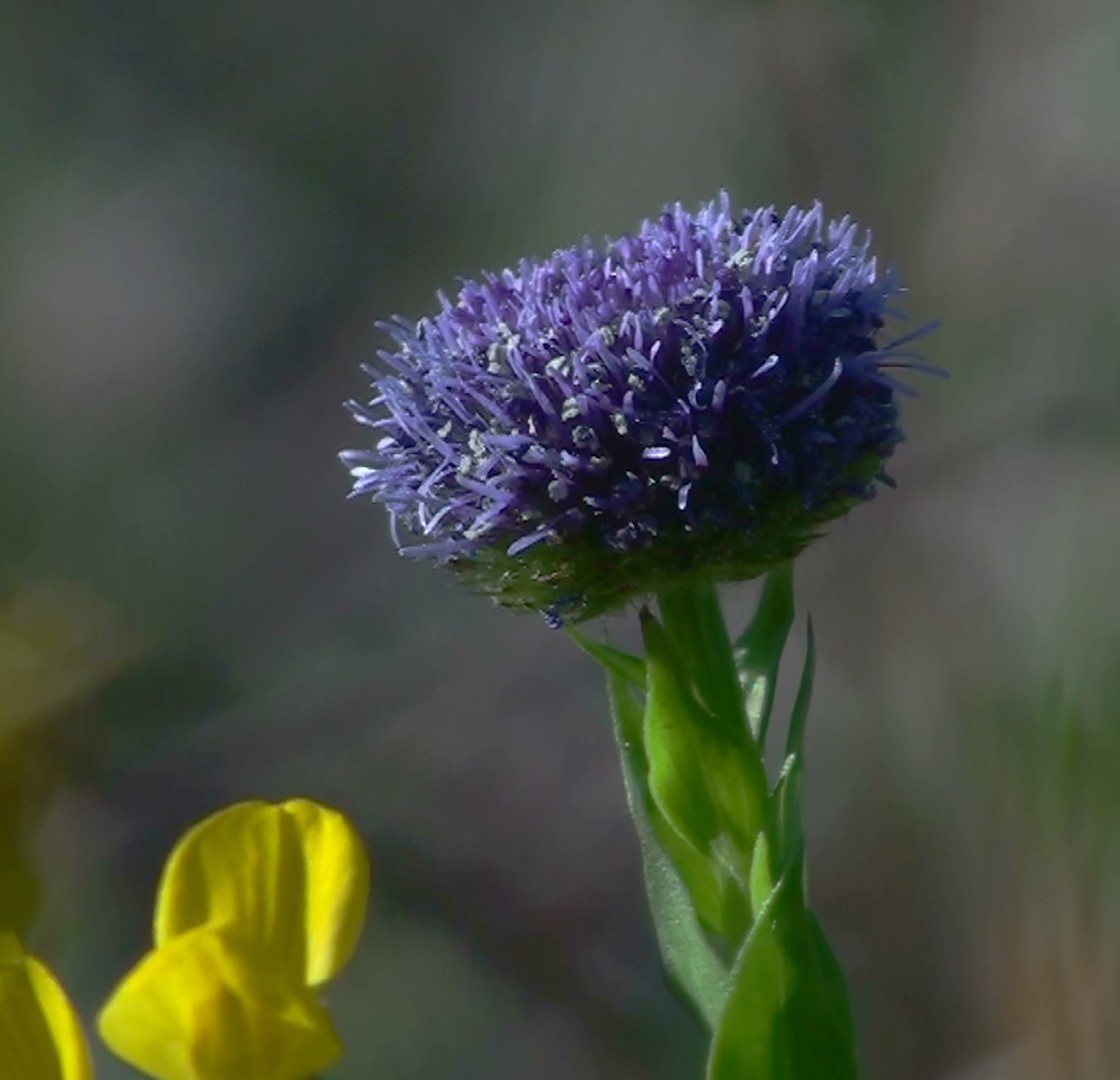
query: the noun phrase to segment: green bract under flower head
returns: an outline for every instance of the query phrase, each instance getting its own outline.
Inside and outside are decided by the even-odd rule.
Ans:
[[[882,344],[877,340],[900,286],[892,271],[879,275],[869,242],[849,219],[826,221],[822,208],[733,212],[725,195],[691,215],[677,204],[630,235],[596,247],[589,242],[463,285],[453,300],[441,295],[440,313],[415,323],[399,318],[385,327],[396,345],[370,373],[375,395],[367,404],[350,403],[357,420],[379,432],[375,448],[342,454],[354,477],[354,492],[387,505],[400,552],[435,559],[508,606],[541,611],[555,624],[591,616],[684,579],[724,580],[752,578],[799,552],[827,522],[873,494],[886,460],[901,439],[895,394],[909,391],[889,374],[891,368],[930,369],[904,347],[928,327]]]

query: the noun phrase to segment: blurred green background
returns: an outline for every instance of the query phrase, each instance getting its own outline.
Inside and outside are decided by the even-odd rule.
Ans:
[[[374,318],[429,311],[436,287],[578,239],[629,230],[669,199],[694,204],[726,187],[740,204],[823,201],[833,214],[854,213],[910,284],[912,318],[943,317],[926,353],[954,373],[948,384],[924,379],[892,471],[901,485],[837,525],[799,564],[799,608],[813,611],[820,652],[807,790],[812,894],[851,983],[867,1076],[879,1080],[1116,1080],[1120,1075],[1120,226],[1120,7],[1090,0],[780,2],[341,0],[7,2],[0,18],[0,875],[0,916],[30,926],[29,942],[59,970],[87,1018],[143,948],[161,858],[185,825],[234,798],[309,795],[345,808],[367,836],[377,864],[373,915],[359,959],[329,994],[349,1052],[333,1076],[395,1080],[678,1080],[699,1075],[703,1039],[661,982],[597,670],[541,621],[505,614],[392,551],[383,511],[350,501],[336,451],[362,442],[340,403],[366,391],[357,366],[382,344]],[[754,596],[750,586],[727,591],[728,608],[741,620]],[[126,1076],[102,1054],[102,1080]]]

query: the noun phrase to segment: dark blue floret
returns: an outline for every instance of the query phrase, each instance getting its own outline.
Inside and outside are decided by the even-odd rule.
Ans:
[[[895,395],[909,391],[889,374],[891,368],[928,368],[903,347],[927,328],[882,345],[876,341],[901,287],[890,269],[880,277],[868,240],[849,219],[827,223],[820,205],[776,215],[771,208],[734,214],[725,195],[691,215],[678,205],[629,235],[595,248],[590,242],[463,285],[454,301],[440,294],[441,311],[416,323],[399,318],[386,327],[396,345],[370,373],[375,393],[369,404],[350,404],[357,419],[379,432],[375,449],[342,454],[354,477],[354,493],[386,504],[400,551],[448,563],[506,604],[545,610],[554,621],[586,617],[690,573],[725,579],[751,577],[798,552],[826,521],[873,494],[885,461],[901,439]]]

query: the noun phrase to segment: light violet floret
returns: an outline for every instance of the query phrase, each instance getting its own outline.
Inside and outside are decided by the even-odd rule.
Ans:
[[[900,440],[895,393],[907,390],[888,371],[897,368],[933,369],[903,347],[929,327],[879,345],[884,320],[901,315],[890,303],[902,290],[894,272],[880,273],[869,240],[849,218],[829,222],[819,204],[778,214],[771,207],[736,213],[725,194],[691,214],[678,203],[634,232],[596,247],[591,241],[462,284],[454,298],[439,292],[439,312],[415,323],[398,317],[383,327],[394,343],[368,371],[375,391],[369,403],[349,405],[358,421],[376,431],[374,448],[343,453],[354,479],[353,492],[386,505],[395,539],[402,553],[463,565],[488,552],[522,560],[545,546],[624,556],[665,545],[716,544],[724,531],[765,533],[778,513],[807,536],[812,525],[873,494],[884,463]]]

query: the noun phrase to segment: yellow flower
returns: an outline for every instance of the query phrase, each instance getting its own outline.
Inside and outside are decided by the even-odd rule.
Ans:
[[[20,934],[31,924],[41,901],[40,877],[29,839],[46,811],[65,767],[57,726],[139,655],[138,643],[129,639],[115,618],[98,600],[66,583],[6,582],[0,593],[0,928]]]
[[[27,955],[14,934],[0,932],[0,1076],[8,1080],[93,1080],[89,1054],[80,1023],[63,991],[49,970],[36,959]]]
[[[186,833],[168,859],[159,888],[154,919],[154,947],[124,979],[101,1012],[97,1022],[103,1040],[120,1057],[157,1080],[303,1080],[336,1061],[342,1050],[329,1018],[313,991],[338,973],[354,952],[364,921],[370,882],[370,865],[359,836],[343,815],[303,799],[276,805],[259,802],[240,803],[209,817]]]

